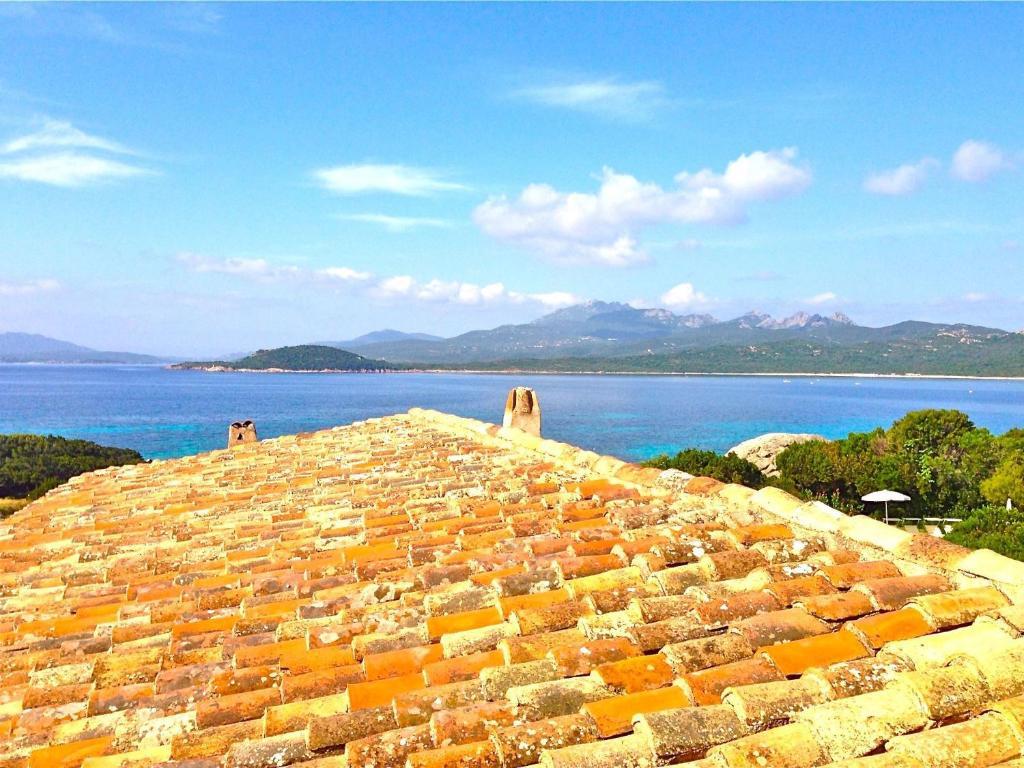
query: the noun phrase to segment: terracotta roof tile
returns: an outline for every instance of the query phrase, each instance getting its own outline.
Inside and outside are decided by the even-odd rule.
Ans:
[[[178,460],[101,471],[74,479],[0,524],[0,767],[318,768],[540,765],[597,768],[690,762],[695,768],[820,765],[832,761],[887,768],[963,767],[1021,760],[1006,744],[1009,733],[1024,744],[1024,612],[1024,566],[986,551],[973,552],[797,499],[775,488],[759,491],[635,467],[562,444],[442,414],[415,412]]]

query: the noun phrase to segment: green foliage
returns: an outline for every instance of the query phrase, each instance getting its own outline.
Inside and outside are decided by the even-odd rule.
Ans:
[[[219,361],[182,363],[171,367],[183,369],[212,368],[235,370],[335,371],[380,371],[401,368],[382,360],[371,359],[345,350],[323,345],[299,345],[266,350],[260,350],[236,361],[228,362]]]
[[[1024,560],[1024,510],[1018,509],[1006,510],[1004,506],[990,505],[972,511],[946,535],[945,539],[964,546],[974,548],[987,548],[1017,560]]]
[[[870,492],[883,489],[898,491],[911,497],[911,501],[899,506],[900,513],[910,516],[944,516],[961,517],[985,503],[981,484],[992,475],[1007,448],[987,430],[976,428],[965,413],[947,410],[924,410],[910,413],[897,421],[887,430],[878,429],[869,433],[855,433],[831,444],[807,443],[788,447],[776,460],[783,478],[793,484],[803,496],[834,500],[833,505],[846,510],[862,511],[860,498]]]
[[[768,484],[767,479],[754,464],[731,453],[723,456],[714,452],[695,449],[688,449],[678,453],[674,456],[663,455],[657,456],[646,462],[646,466],[662,469],[677,469],[695,475],[712,477],[726,483],[738,483],[754,488],[760,488]]]
[[[1024,507],[1024,452],[1014,452],[1007,455],[997,467],[992,475],[981,483],[981,493],[987,501],[994,505],[1002,505],[1009,497],[1015,507]]]
[[[60,437],[18,434],[14,435],[0,435],[0,497],[28,498],[34,499],[78,474],[115,465],[138,463],[143,461],[143,457],[133,450],[102,446],[86,440],[71,440]]]

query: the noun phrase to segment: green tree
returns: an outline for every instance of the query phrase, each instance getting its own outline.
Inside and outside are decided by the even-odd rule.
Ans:
[[[776,459],[776,464],[781,476],[806,495],[821,497],[843,494],[848,484],[842,473],[836,444],[819,441],[810,441],[791,445],[783,450]]]
[[[988,548],[1006,556],[1019,560],[1024,560],[1024,510],[1017,509],[1007,510],[1003,506],[991,505],[974,510],[951,530],[945,537],[949,541],[971,548]]]
[[[86,440],[71,440],[60,437],[18,434],[14,435],[0,435],[0,497],[28,498],[34,499],[78,474],[115,465],[138,463],[144,458],[134,450],[106,447]]]
[[[723,456],[712,451],[693,449],[687,449],[671,457],[667,455],[657,456],[646,462],[647,466],[663,469],[677,469],[695,475],[712,477],[726,483],[738,483],[754,488],[760,488],[767,484],[767,479],[754,464],[731,453]]]
[[[991,476],[982,481],[980,488],[982,494],[987,501],[994,505],[1002,505],[1009,497],[1015,507],[1024,507],[1024,452],[1014,452],[1005,457]]]

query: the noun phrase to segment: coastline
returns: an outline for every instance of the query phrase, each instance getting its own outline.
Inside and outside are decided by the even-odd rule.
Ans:
[[[1024,376],[990,376],[955,374],[884,373],[786,372],[709,372],[691,371],[675,372],[653,371],[574,371],[509,369],[469,369],[417,368],[367,370],[327,369],[293,369],[271,368],[266,369],[232,368],[219,366],[201,367],[179,367],[172,365],[163,367],[169,370],[194,371],[209,373],[332,374],[400,374],[419,373],[439,375],[447,374],[545,376],[685,377],[751,377],[774,378],[841,378],[864,379],[905,379],[1003,381],[1023,381]]]

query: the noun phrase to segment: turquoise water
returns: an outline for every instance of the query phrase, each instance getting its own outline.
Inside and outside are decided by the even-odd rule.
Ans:
[[[514,384],[535,387],[542,405],[544,435],[633,461],[691,446],[723,451],[742,440],[770,431],[816,432],[832,438],[890,423],[910,410],[930,407],[964,409],[978,424],[999,432],[1024,424],[1024,381],[846,378],[590,376],[431,374],[267,374],[174,371],[148,366],[54,366],[0,365],[0,432],[51,433],[136,449],[149,458],[173,457],[224,446],[229,422],[247,418],[255,420],[261,437],[306,431],[425,406],[493,422],[500,421],[506,393]]]

